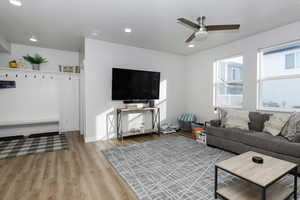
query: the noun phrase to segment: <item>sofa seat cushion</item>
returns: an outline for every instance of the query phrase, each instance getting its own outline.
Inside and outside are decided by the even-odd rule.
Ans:
[[[230,129],[214,127],[208,127],[207,132],[208,135],[214,135],[214,136],[223,138],[229,140],[242,143],[251,146],[263,149],[269,151],[300,158],[300,143],[294,143],[289,141],[283,137],[279,136],[273,136],[267,133],[261,132],[247,131],[239,129]]]
[[[242,138],[241,142],[248,145],[259,148],[278,153],[282,154],[296,157],[300,158],[300,144],[298,143],[294,143],[289,141],[285,138],[281,136],[273,136],[268,133],[262,132],[254,132],[250,134],[249,133],[245,133],[245,137]]]

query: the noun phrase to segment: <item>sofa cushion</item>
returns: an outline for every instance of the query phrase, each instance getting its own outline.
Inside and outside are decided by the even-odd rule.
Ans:
[[[247,131],[239,129],[234,129],[214,127],[207,127],[207,135],[211,135],[233,141],[242,143],[251,146],[263,149],[269,151],[300,158],[300,143],[294,143],[289,141],[283,137],[279,136],[273,136],[267,133],[261,132]]]
[[[249,125],[248,127],[249,119],[249,112],[247,111],[231,109],[228,109],[227,112],[225,119],[225,127],[228,128],[238,128],[246,130],[249,130]]]
[[[254,132],[250,134],[246,133],[245,132],[245,137],[242,138],[241,142],[245,144],[263,149],[274,152],[300,158],[300,144],[291,142],[281,136],[273,136],[267,133],[263,132]]]
[[[290,114],[282,113],[273,113],[269,120],[265,122],[264,132],[267,132],[273,135],[274,136],[278,136],[285,125],[289,119],[291,115]]]
[[[297,133],[296,134],[295,138],[293,142],[298,143],[300,143],[300,133],[299,132]],[[300,166],[299,165],[299,167],[300,167]]]
[[[294,140],[299,139],[295,137],[300,133],[300,113],[293,113],[288,121],[284,127],[281,132],[281,135],[289,140],[289,141],[296,142],[296,141]]]
[[[262,113],[258,112],[249,112],[249,117],[250,121],[249,125],[249,129],[255,131],[262,132],[264,128],[264,123],[269,120],[271,114]]]

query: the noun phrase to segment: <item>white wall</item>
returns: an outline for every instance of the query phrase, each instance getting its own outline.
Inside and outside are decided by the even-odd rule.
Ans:
[[[48,62],[41,65],[41,70],[48,71],[58,71],[58,66],[61,65],[66,66],[64,65],[71,66],[78,66],[79,64],[79,52],[64,51],[60,50],[46,48],[42,48],[33,46],[29,46],[17,44],[11,44],[11,52],[10,54],[4,53],[0,53],[0,66],[8,66],[8,62],[11,60],[22,58],[22,57],[28,55],[26,54],[33,55],[37,53],[41,55],[43,57],[47,58]],[[27,68],[31,68],[31,65],[29,63],[25,62],[25,67]]]
[[[175,122],[178,115],[184,111],[184,87],[185,83],[184,76],[185,71],[184,66],[185,58],[182,56],[150,50],[95,40],[89,39],[85,39],[85,91],[86,113],[86,130],[85,137],[86,141],[102,140],[115,136],[115,109],[118,107],[125,107],[121,101],[112,101],[111,98],[112,67],[118,67],[145,70],[149,70],[161,72],[161,99],[157,102],[161,108],[161,120],[166,121]]]
[[[300,22],[294,23],[262,33],[237,41],[198,53],[187,57],[186,72],[186,82],[187,80],[186,89],[186,101],[187,111],[194,112],[203,120],[208,120],[216,117],[213,113],[213,62],[218,59],[221,59],[239,55],[244,55],[244,69],[243,73],[244,81],[244,108],[250,110],[256,110],[257,88],[256,82],[257,76],[257,55],[258,49],[270,47],[275,45],[300,39]],[[198,45],[202,45],[200,41]]]
[[[0,52],[2,52],[9,53],[11,49],[11,47],[10,43],[5,40],[1,35],[0,38]]]

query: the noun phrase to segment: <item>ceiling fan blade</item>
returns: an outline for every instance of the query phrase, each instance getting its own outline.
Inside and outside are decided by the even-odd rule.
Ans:
[[[234,24],[230,25],[210,25],[206,26],[207,31],[212,31],[227,30],[235,30],[240,28],[240,25],[238,24]]]
[[[183,25],[193,29],[193,30],[197,30],[201,27],[199,25],[191,21],[184,18],[178,18],[177,21]]]
[[[184,42],[188,43],[192,41],[195,37],[195,33],[194,33]]]

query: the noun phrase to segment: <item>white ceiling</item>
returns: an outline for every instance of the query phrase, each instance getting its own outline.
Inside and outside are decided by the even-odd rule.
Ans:
[[[217,46],[226,43],[296,21],[300,20],[300,0],[22,0],[23,6],[19,7],[12,6],[8,0],[0,0],[0,34],[10,42],[32,45],[28,40],[31,35],[35,35],[40,40],[36,45],[44,47],[75,51],[80,49],[84,36],[91,37],[92,31],[99,31],[99,36],[93,38],[145,48],[170,52],[187,55],[201,50]],[[206,15],[206,24],[224,24],[241,23],[241,29],[237,32],[232,32],[210,33],[207,39],[196,42],[195,48],[188,48],[184,41],[193,32],[176,22],[176,18],[184,17],[194,21],[199,15]],[[134,31],[130,34],[124,34],[124,27],[130,27]]]

